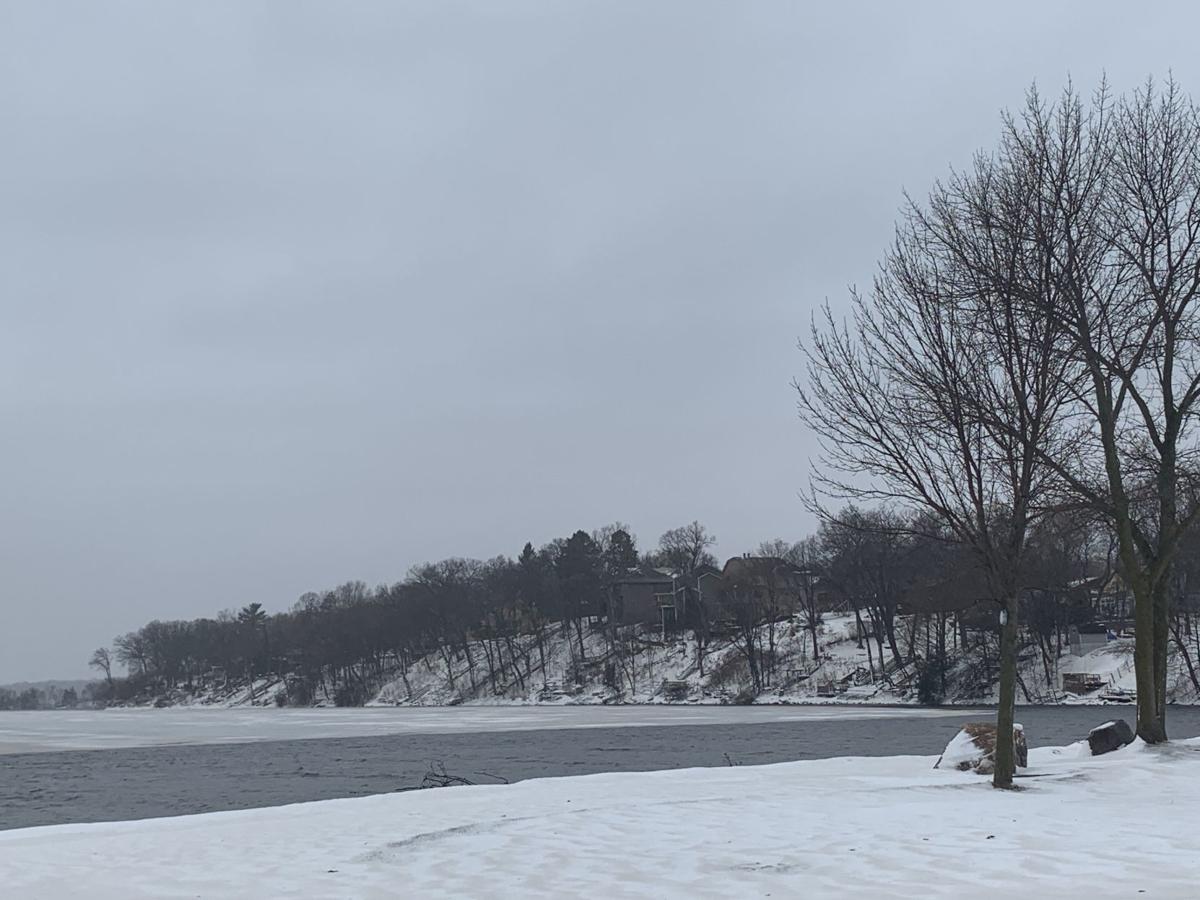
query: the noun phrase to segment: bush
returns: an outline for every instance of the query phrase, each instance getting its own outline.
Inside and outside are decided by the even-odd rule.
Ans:
[[[917,697],[920,704],[928,706],[941,706],[943,699],[942,684],[943,668],[934,659],[920,665],[917,683]]]
[[[292,677],[288,678],[286,683],[285,698],[286,705],[299,707],[312,705],[315,698],[314,683],[305,677]]]
[[[756,696],[752,687],[746,686],[741,689],[734,697],[732,701],[732,705],[750,705],[754,703]]]
[[[363,685],[355,683],[347,683],[337,687],[334,692],[334,704],[339,707],[347,707],[362,706],[368,698],[366,689]]]
[[[716,665],[710,664],[706,678],[708,686],[713,689],[731,688],[744,682],[749,678],[749,669],[744,659],[733,652],[722,657]]]

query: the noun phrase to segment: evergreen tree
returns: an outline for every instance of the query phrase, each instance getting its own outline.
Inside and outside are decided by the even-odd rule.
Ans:
[[[631,535],[622,528],[613,532],[609,539],[609,543],[603,554],[603,565],[605,572],[609,579],[619,577],[638,565],[639,559],[635,544]]]
[[[575,625],[580,657],[586,655],[583,642],[582,623],[583,618],[599,614],[603,608],[603,560],[599,545],[586,531],[578,530],[562,546],[556,561],[556,567],[565,608]]]

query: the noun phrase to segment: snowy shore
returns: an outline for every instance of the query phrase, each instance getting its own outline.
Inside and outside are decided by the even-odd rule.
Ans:
[[[1200,739],[1155,748],[1132,746],[1100,758],[1087,757],[1086,746],[1033,749],[1021,792],[996,792],[979,776],[931,768],[934,757],[840,758],[773,765],[540,779],[512,785],[451,788],[138,822],[34,828],[0,833],[0,878],[10,896],[45,898],[228,897],[828,897],[1195,896],[1195,810],[1200,807]]]

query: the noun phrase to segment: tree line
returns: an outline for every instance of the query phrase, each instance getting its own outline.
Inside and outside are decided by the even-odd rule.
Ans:
[[[666,638],[689,637],[701,678],[712,647],[733,648],[745,677],[746,700],[781,684],[796,663],[779,650],[779,630],[797,625],[807,636],[803,664],[821,662],[820,632],[832,609],[852,615],[871,681],[910,664],[920,672],[920,699],[938,703],[954,681],[989,690],[999,651],[999,629],[989,614],[979,563],[970,549],[926,516],[891,509],[847,506],[801,541],[770,540],[729,564],[704,592],[693,595],[673,634],[613,615],[613,585],[641,565],[682,576],[712,568],[714,538],[698,521],[666,532],[652,551],[641,554],[628,527],[618,524],[523,549],[519,556],[478,560],[456,557],[415,566],[401,582],[371,588],[359,580],[303,596],[288,610],[271,614],[258,602],[208,618],[185,621],[153,621],[97,650],[90,662],[104,678],[90,688],[93,700],[118,702],[228,685],[252,686],[267,677],[277,702],[302,706],[321,700],[350,705],[366,702],[390,679],[406,682],[412,666],[440,658],[450,691],[463,697],[543,688],[553,677],[546,660],[551,641],[567,647],[574,662],[588,658],[591,639],[600,640],[614,688],[634,690],[640,655]],[[1100,602],[1115,574],[1115,536],[1096,517],[1066,512],[1038,520],[1026,550],[1018,608],[1021,649],[1036,648],[1050,684],[1072,627],[1094,621],[1104,613]],[[1172,632],[1193,676],[1200,643],[1189,603],[1179,602]],[[1185,577],[1200,553],[1189,551],[1177,573]],[[1185,579],[1176,586],[1181,597],[1190,596]]]
[[[259,601],[211,617],[185,621],[152,621],[96,650],[89,662],[103,677],[92,689],[97,701],[121,701],[175,688],[192,687],[218,679],[254,681],[265,674],[288,675],[287,702],[305,704],[322,695],[342,703],[360,703],[393,671],[405,675],[410,665],[429,654],[441,654],[454,678],[451,656],[465,658],[469,685],[523,683],[545,668],[546,643],[552,626],[570,634],[579,656],[585,656],[585,632],[608,613],[609,586],[641,563],[684,574],[717,562],[709,552],[716,540],[698,521],[664,532],[653,550],[640,554],[628,526],[617,523],[590,532],[581,530],[536,549],[528,542],[515,559],[504,556],[483,560],[455,557],[414,566],[402,581],[373,588],[354,580],[331,590],[304,594],[289,610],[270,615]]]
[[[68,708],[75,708],[83,699],[75,687],[61,687],[54,685],[45,686],[29,685],[19,689],[12,687],[0,687],[0,710],[30,710]]]

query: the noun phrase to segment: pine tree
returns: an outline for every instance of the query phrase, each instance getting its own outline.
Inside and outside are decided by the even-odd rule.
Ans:
[[[613,532],[603,555],[603,564],[605,572],[609,579],[620,577],[638,565],[639,558],[633,538],[627,531],[620,529]]]
[[[603,591],[603,562],[599,545],[586,531],[578,530],[564,543],[556,562],[556,566],[565,606],[575,624],[580,658],[585,656],[582,628],[582,621],[585,616],[596,615],[602,609]]]

